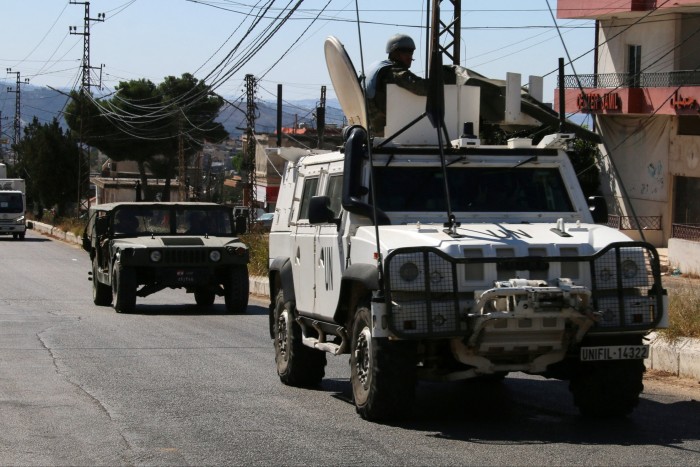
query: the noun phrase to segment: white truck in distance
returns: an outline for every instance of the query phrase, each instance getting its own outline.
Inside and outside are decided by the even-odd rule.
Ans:
[[[24,240],[26,231],[26,194],[25,181],[22,179],[6,179],[6,168],[4,164],[0,164],[0,235],[12,235],[14,239]]]
[[[269,263],[270,323],[278,374],[283,383],[296,386],[319,385],[325,373],[326,354],[350,356],[351,385],[357,412],[367,420],[389,420],[409,414],[418,380],[451,381],[474,378],[496,380],[513,371],[569,380],[574,402],[584,416],[624,416],[637,406],[648,349],[643,337],[653,329],[665,326],[668,299],[661,285],[659,255],[651,244],[633,241],[617,230],[595,223],[564,148],[571,135],[553,134],[536,144],[520,138],[505,146],[484,146],[474,135],[461,135],[465,122],[479,123],[479,89],[469,85],[445,85],[447,127],[451,143],[440,151],[431,133],[413,125],[394,138],[368,138],[363,119],[345,130],[345,145],[340,151],[320,154],[300,153],[288,155],[270,235]],[[364,115],[362,96],[351,64],[337,38],[326,41],[326,57],[335,89],[348,119]],[[425,99],[389,86],[386,136],[414,119],[413,110],[425,108]]]

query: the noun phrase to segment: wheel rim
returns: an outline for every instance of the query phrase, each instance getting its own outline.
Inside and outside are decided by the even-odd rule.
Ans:
[[[371,333],[368,327],[364,327],[359,334],[357,338],[357,342],[355,350],[355,367],[357,379],[366,391],[369,387],[370,374],[371,338]]]
[[[277,322],[277,334],[276,341],[277,345],[278,353],[284,362],[287,362],[288,358],[288,311],[284,310],[279,316]]]

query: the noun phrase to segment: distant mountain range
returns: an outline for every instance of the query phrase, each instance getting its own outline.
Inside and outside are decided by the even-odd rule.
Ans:
[[[51,122],[54,117],[58,118],[62,127],[67,128],[63,115],[68,99],[69,91],[28,85],[22,87],[21,98],[21,114],[22,126],[31,122],[35,115],[41,123]],[[283,101],[282,126],[289,127],[296,125],[306,125],[316,128],[315,109],[318,104],[317,100],[306,99],[295,101]],[[6,92],[7,87],[14,87],[14,83],[8,83],[0,82],[0,114],[3,137],[12,137],[14,133],[15,94]],[[229,105],[224,106],[218,119],[233,138],[239,136],[246,130],[245,101],[237,109]],[[277,102],[257,101],[256,132],[261,133],[275,132],[277,123]],[[326,101],[326,124],[342,126],[344,117],[339,104],[334,98]]]

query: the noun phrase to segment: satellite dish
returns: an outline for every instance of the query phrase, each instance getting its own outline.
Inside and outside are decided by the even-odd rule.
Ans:
[[[335,92],[344,113],[350,125],[360,125],[367,129],[365,105],[364,96],[354,67],[342,43],[335,37],[329,36],[324,43],[324,47],[326,63]]]

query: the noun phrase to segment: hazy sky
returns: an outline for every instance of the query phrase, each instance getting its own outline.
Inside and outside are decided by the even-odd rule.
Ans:
[[[413,71],[424,75],[425,13],[426,0],[358,0],[361,38],[365,54],[360,54],[355,0],[306,0],[284,25],[266,42],[277,17],[298,1],[276,1],[260,20],[261,10],[271,0],[91,0],[90,18],[105,14],[105,22],[90,22],[90,57],[93,68],[104,64],[102,79],[105,89],[113,89],[119,81],[146,78],[157,84],[166,76],[190,72],[200,79],[215,83],[216,91],[223,96],[244,96],[244,76],[249,73],[261,78],[258,97],[272,101],[278,84],[283,84],[285,100],[319,99],[321,85],[328,85],[328,98],[334,97],[323,54],[323,40],[333,34],[344,43],[356,68],[385,57],[384,48],[387,37],[397,32],[409,33],[418,44]],[[552,101],[558,57],[566,56],[545,0],[462,0],[462,65],[493,78],[504,78],[506,71],[520,72],[525,82],[528,75],[548,75],[545,80],[545,101]],[[69,33],[69,26],[76,26],[78,34],[84,31],[84,4],[70,4],[68,0],[0,0],[0,24],[2,35],[0,46],[0,80],[13,84],[16,76],[3,73],[6,68],[18,71],[34,85],[73,89],[80,83],[80,66],[83,54],[83,36]],[[593,21],[558,20],[571,57],[577,57],[593,48]],[[575,64],[577,73],[592,73],[592,52]],[[93,70],[92,83],[99,82],[99,70]],[[9,98],[9,93],[1,92],[0,101]],[[551,7],[556,11],[556,0],[550,0]],[[444,9],[452,4],[443,1]]]

